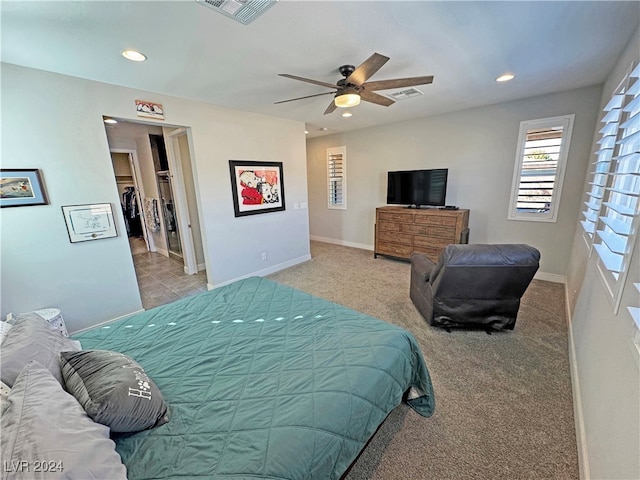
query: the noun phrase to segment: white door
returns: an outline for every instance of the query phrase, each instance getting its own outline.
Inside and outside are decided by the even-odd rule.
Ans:
[[[175,211],[182,248],[182,252],[184,260],[184,269],[186,274],[194,274],[198,271],[192,232],[190,222],[190,218],[184,184],[185,185],[182,168],[182,162],[180,156],[180,151],[177,144],[177,140],[180,135],[185,135],[186,131],[184,128],[170,129],[163,127],[163,133],[169,166],[171,187],[173,191],[175,203]]]

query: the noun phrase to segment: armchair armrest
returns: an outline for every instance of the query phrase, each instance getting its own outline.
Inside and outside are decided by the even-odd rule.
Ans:
[[[410,257],[411,265],[412,270],[425,282],[429,282],[430,277],[431,273],[435,267],[435,265],[426,255],[418,253],[412,253]]]

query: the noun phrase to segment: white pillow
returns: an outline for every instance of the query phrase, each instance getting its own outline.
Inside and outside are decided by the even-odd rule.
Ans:
[[[60,352],[77,350],[77,345],[70,339],[55,331],[50,329],[48,322],[38,315],[33,313],[18,315],[14,324],[4,340],[0,352],[0,380],[12,387],[15,380],[20,372],[30,360],[35,360],[50,370],[56,379],[62,384],[62,375],[60,369]]]
[[[2,480],[24,479],[26,472],[20,469],[29,466],[28,474],[30,479],[52,480],[63,479],[101,479],[126,480],[126,469],[115,449],[115,444],[109,437],[109,428],[91,420],[73,396],[66,392],[46,368],[36,362],[30,362],[20,373],[8,398],[1,419],[0,449],[3,468]],[[36,464],[42,467],[35,471]]]

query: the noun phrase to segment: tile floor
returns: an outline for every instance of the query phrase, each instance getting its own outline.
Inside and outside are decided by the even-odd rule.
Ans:
[[[154,252],[145,252],[132,255],[139,286],[143,308],[148,309],[172,302],[184,297],[207,291],[207,279],[205,270],[194,275],[185,275],[183,263]]]

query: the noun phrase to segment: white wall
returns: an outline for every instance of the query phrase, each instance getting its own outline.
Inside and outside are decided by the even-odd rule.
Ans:
[[[632,255],[630,271],[626,280],[619,312],[615,315],[596,267],[597,254],[589,258],[589,251],[582,237],[582,228],[577,225],[568,270],[567,290],[571,307],[575,304],[571,313],[571,338],[574,349],[572,358],[574,401],[576,407],[582,478],[605,479],[640,479],[640,359],[631,341],[635,328],[626,306],[640,306],[640,296],[632,284],[640,282],[640,240],[636,242]],[[640,28],[635,34],[604,86],[600,106],[604,107],[631,64],[640,60]],[[598,123],[593,136],[594,143],[601,136],[598,132],[602,125]],[[585,181],[584,191],[588,188]]]
[[[564,280],[588,160],[601,90],[600,86],[595,86],[405,122],[378,128],[371,128],[348,133],[310,139],[307,143],[311,235],[369,249],[373,249],[375,208],[386,204],[386,171],[446,167],[449,171],[447,203],[470,209],[470,243],[529,243],[541,251],[541,270],[552,279]],[[557,223],[508,221],[507,217],[520,121],[555,116],[575,113],[575,121]],[[325,149],[347,145],[347,211],[327,210],[326,166]]]
[[[1,209],[0,214],[2,249],[1,313],[26,311],[49,306],[61,307],[69,328],[74,331],[142,309],[121,211],[114,207],[119,234],[117,238],[70,244],[61,210],[62,205],[108,202],[117,207],[119,201],[102,115],[136,120],[134,99],[143,99],[163,104],[166,118],[158,124],[190,126],[195,158],[194,173],[201,217],[209,284],[218,285],[256,273],[266,273],[309,259],[308,210],[292,208],[293,203],[307,202],[304,125],[300,123],[227,109],[206,104],[16,66],[2,63],[2,168],[41,168],[49,195],[50,205]],[[283,161],[286,211],[238,218],[234,218],[228,163],[230,159]],[[268,261],[261,261],[261,252],[268,252]]]

